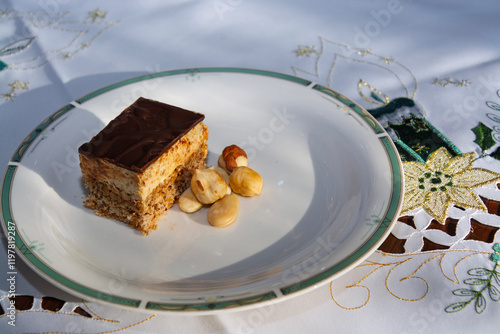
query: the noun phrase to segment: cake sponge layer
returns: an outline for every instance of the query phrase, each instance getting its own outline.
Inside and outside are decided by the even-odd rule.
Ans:
[[[207,154],[207,145],[202,145],[199,150],[189,156],[186,163],[178,165],[176,169],[171,173],[169,177],[165,178],[145,197],[138,200],[136,194],[132,194],[124,192],[112,182],[99,181],[89,176],[84,177],[89,193],[84,203],[87,207],[94,209],[97,214],[103,216],[116,219],[121,221],[140,231],[144,234],[148,234],[157,228],[157,221],[174,203],[182,193],[189,185],[194,170],[205,167],[205,158]]]

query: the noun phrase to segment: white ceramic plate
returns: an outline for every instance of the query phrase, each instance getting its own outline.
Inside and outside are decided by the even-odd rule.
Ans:
[[[390,232],[402,204],[403,174],[399,156],[389,136],[371,116],[356,104],[334,91],[306,80],[278,73],[255,70],[228,68],[203,68],[155,73],[131,79],[100,89],[64,106],[29,134],[9,163],[2,184],[1,205],[4,231],[11,236],[16,235],[15,243],[19,254],[36,272],[60,288],[81,297],[139,310],[162,311],[199,311],[192,314],[249,308],[286,299],[325,283],[356,266],[377,249]],[[208,164],[216,165],[217,157],[225,146],[236,143],[247,150],[250,166],[263,176],[264,186],[261,196],[241,199],[238,222],[222,230],[208,225],[205,209],[191,215],[184,214],[175,206],[164,215],[156,231],[145,237],[120,222],[96,216],[92,211],[82,206],[84,193],[77,153],[79,145],[87,141],[140,95],[203,113],[210,131]]]

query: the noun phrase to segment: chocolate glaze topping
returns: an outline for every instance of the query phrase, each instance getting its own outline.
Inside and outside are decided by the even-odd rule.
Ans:
[[[113,120],[94,137],[88,142],[79,147],[79,153],[105,159],[130,170],[142,172],[153,162],[166,151],[181,137],[204,119],[204,115],[156,101],[140,97]]]

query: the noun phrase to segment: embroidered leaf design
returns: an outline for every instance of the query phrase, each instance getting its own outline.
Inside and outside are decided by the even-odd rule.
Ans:
[[[491,101],[487,101],[486,103],[488,107],[494,110],[500,111],[500,105],[496,103]]]
[[[476,297],[475,305],[475,309],[478,314],[482,313],[485,310],[486,306],[486,300],[483,295],[479,294],[477,298]]]
[[[8,45],[1,49],[0,50],[0,56],[6,56],[14,54],[20,52],[29,46],[35,38],[36,37],[27,37],[14,42]]]
[[[460,311],[465,308],[468,304],[468,302],[456,302],[458,303],[454,303],[445,308],[445,311],[449,313],[452,313]]]
[[[500,299],[500,292],[495,286],[491,285],[488,288],[489,295],[492,300],[495,301],[499,301]]]
[[[473,268],[475,269],[470,269],[468,272],[469,275],[474,276],[484,276],[491,275],[492,271],[484,268]]]
[[[474,142],[479,145],[480,148],[484,151],[490,148],[495,145],[495,141],[492,136],[492,129],[480,122],[476,127],[471,130],[476,134],[476,138]]]
[[[475,296],[477,293],[477,291],[472,290],[462,288],[464,289],[458,289],[453,291],[453,294],[457,296]]]
[[[5,62],[1,61],[0,62],[0,71],[1,71],[7,68],[8,66]]]
[[[494,151],[494,152],[489,155],[497,160],[500,160],[500,147],[498,148]]]
[[[383,104],[387,103],[379,97],[376,93],[372,91],[370,94],[373,99]]]
[[[498,272],[494,272],[492,275],[493,277],[497,283],[498,284],[500,285],[500,274]]]
[[[472,278],[468,278],[464,280],[465,285],[466,284],[473,285],[482,285],[490,283],[488,282],[490,281],[486,279]]]
[[[495,122],[500,122],[500,116],[496,115],[498,114],[491,113],[487,113],[486,116],[490,119]]]
[[[472,289],[465,289],[465,288],[454,290],[453,294],[457,296],[468,297],[469,301],[453,303],[444,309],[448,313],[460,311],[469,304],[473,302],[476,313],[481,314],[486,308],[486,299],[483,293],[486,289],[491,300],[496,302],[500,300],[500,290],[494,284],[495,280],[499,284],[500,278],[500,273],[497,269],[500,265],[500,243],[495,243],[493,247],[494,252],[489,254],[489,259],[495,264],[493,269],[491,270],[484,268],[475,268],[468,270],[468,273],[471,277],[464,280],[463,282],[471,286],[477,286]]]

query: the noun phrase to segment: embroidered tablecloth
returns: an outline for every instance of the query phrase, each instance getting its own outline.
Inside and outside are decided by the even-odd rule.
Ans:
[[[21,260],[13,262],[9,238],[3,234],[0,262],[0,332],[5,333],[189,333],[349,333],[498,332],[500,303],[500,159],[500,49],[498,45],[498,1],[484,1],[479,5],[470,1],[312,1],[251,1],[239,0],[115,2],[15,1],[1,0],[0,6],[0,165],[6,169],[19,145],[34,128],[61,107],[98,88],[139,75],[183,68],[232,67],[268,70],[301,77],[339,92],[363,106],[379,121],[393,140],[402,159],[405,176],[405,195],[401,214],[391,234],[376,252],[348,273],[312,291],[285,301],[248,310],[215,315],[191,316],[134,312],[79,299],[60,290],[42,279]],[[32,249],[45,246],[34,241],[29,245]]]

